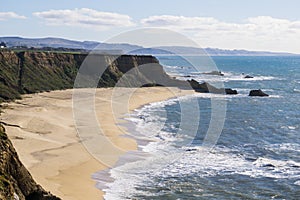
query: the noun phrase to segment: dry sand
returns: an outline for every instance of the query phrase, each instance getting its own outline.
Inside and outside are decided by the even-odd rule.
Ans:
[[[72,98],[73,90],[56,91],[23,96],[23,99],[8,104],[8,107],[1,116],[1,120],[9,124],[19,125],[20,127],[6,126],[7,133],[18,153],[21,160],[30,172],[36,181],[46,189],[64,200],[101,199],[103,192],[95,187],[96,182],[91,178],[92,174],[113,165],[124,152],[136,149],[138,144],[132,139],[119,136],[126,133],[125,128],[117,124],[122,123],[122,118],[131,111],[143,105],[153,102],[165,100],[172,97],[185,95],[193,93],[192,91],[182,91],[175,88],[170,89],[166,88],[156,87],[154,88],[146,88],[132,89],[124,88],[115,91],[111,88],[105,88],[97,89],[95,101],[96,114],[98,122],[101,126],[103,134],[114,146],[119,147],[120,151],[113,150],[109,145],[101,144],[105,148],[99,153],[100,159],[95,159],[85,148],[78,137],[73,116],[72,103]]]

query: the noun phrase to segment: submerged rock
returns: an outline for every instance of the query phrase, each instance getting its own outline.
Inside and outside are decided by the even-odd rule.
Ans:
[[[224,76],[224,74],[220,71],[212,71],[210,72],[205,72],[202,74],[211,75]]]
[[[155,83],[148,83],[141,86],[142,87],[159,87],[163,86],[163,85]]]
[[[217,88],[213,86],[206,82],[200,83],[197,81],[193,79],[189,80],[188,81],[190,85],[196,92],[205,93],[225,94],[237,94],[239,93],[235,90],[229,88],[223,89],[225,88]]]
[[[234,95],[238,94],[237,90],[234,90],[230,88],[226,88],[225,90],[226,94],[233,95]]]
[[[250,78],[255,78],[253,76],[247,75],[243,78],[247,78],[245,79]]]
[[[258,90],[251,90],[249,94],[249,96],[261,96],[259,97],[269,96],[269,95],[265,93],[261,90],[260,89]]]

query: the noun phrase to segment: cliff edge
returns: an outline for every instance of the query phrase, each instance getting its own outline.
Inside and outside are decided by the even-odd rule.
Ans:
[[[45,91],[65,89],[73,88],[74,82],[80,67],[84,61],[88,54],[74,53],[62,52],[64,53],[46,52],[34,52],[24,51],[20,52],[8,51],[0,51],[0,101],[20,98],[21,94],[33,93]],[[145,82],[151,84],[155,84],[154,81],[148,78],[137,69],[138,66],[151,63],[151,73],[154,73],[156,78],[170,80],[170,77],[166,74],[156,58],[152,56],[146,56],[124,55],[119,56],[109,55],[99,55],[96,56],[100,62],[96,64],[106,68],[101,78],[99,77],[98,87],[113,87],[123,75],[123,74],[132,69],[134,69],[132,75],[138,77],[139,82],[128,83],[128,86],[134,86]]]
[[[4,127],[0,123],[0,199],[11,200],[60,200],[58,198],[45,191],[40,185],[36,184],[31,175],[20,161],[18,156],[12,144],[6,135]]]

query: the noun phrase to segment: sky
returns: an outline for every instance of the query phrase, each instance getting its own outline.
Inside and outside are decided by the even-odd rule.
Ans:
[[[235,0],[155,0],[148,1],[136,0],[55,0],[48,1],[40,0],[0,0],[1,5],[0,10],[0,36],[18,36],[31,38],[56,37],[85,41],[106,41],[110,38],[123,32],[143,28],[162,28],[178,32],[193,40],[201,47],[206,47],[226,49],[240,49],[266,51],[300,53],[300,0],[253,0],[249,1]]]

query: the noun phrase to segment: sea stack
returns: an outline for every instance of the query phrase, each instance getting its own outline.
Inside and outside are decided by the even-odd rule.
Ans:
[[[261,96],[259,97],[269,96],[269,95],[265,93],[260,89],[258,90],[251,90],[249,94],[249,96]]]
[[[250,78],[255,78],[253,76],[247,75],[243,78],[249,79]]]

